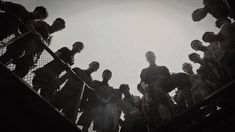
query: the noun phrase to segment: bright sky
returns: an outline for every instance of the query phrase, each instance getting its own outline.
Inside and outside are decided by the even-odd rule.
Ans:
[[[66,29],[54,34],[53,42],[50,48],[54,51],[62,47],[66,46],[70,48],[75,41],[81,41],[84,43],[85,47],[81,54],[78,54],[75,58],[75,63],[74,65],[85,69],[91,61],[96,60],[101,64],[98,72],[92,74],[93,79],[101,80],[101,76],[104,69],[109,69],[113,72],[113,76],[110,82],[111,85],[117,88],[121,83],[127,83],[130,85],[132,94],[139,94],[136,89],[137,84],[140,82],[140,73],[142,69],[148,66],[144,55],[147,51],[151,50],[155,52],[157,57],[156,63],[159,65],[164,65],[168,67],[171,72],[180,72],[183,62],[189,62],[187,55],[194,52],[190,47],[190,42],[195,39],[201,40],[202,34],[206,31],[215,31],[214,20],[211,16],[209,16],[200,22],[193,22],[191,18],[191,13],[196,9],[202,7],[202,0],[9,0],[14,2],[21,3],[30,10],[33,10],[36,6],[43,5],[49,10],[49,17],[45,20],[51,24],[54,19],[58,17],[64,18],[66,21]],[[195,68],[198,66],[194,64]]]

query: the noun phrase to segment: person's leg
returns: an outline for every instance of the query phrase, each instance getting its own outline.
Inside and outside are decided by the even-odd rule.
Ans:
[[[78,102],[78,97],[76,96],[71,96],[73,97],[63,98],[64,102],[63,104],[63,108],[62,112],[65,114],[67,118],[71,120],[71,121],[75,123],[77,119],[78,113],[78,108],[77,110],[76,106]]]

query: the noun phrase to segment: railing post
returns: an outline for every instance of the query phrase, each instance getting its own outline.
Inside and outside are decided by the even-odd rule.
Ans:
[[[79,109],[81,104],[81,101],[83,97],[84,92],[86,87],[86,83],[84,82],[83,81],[83,85],[81,91],[80,93],[79,91],[78,102],[76,108],[77,109]]]

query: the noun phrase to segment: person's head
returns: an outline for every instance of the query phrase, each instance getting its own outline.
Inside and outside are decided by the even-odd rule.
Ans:
[[[205,32],[202,37],[202,40],[205,42],[210,42],[208,43],[216,41],[216,35],[212,32]]]
[[[121,84],[119,87],[120,92],[124,94],[125,97],[130,96],[130,92],[129,91],[130,89],[128,84]]]
[[[222,19],[217,19],[215,23],[215,24],[217,28],[221,28],[222,26],[226,24],[230,24],[231,22],[232,21],[228,18],[220,18]]]
[[[191,64],[187,62],[185,62],[184,64],[183,62],[182,69],[184,72],[190,74],[188,73],[192,73],[193,69],[193,68]]]
[[[192,50],[193,49],[196,51],[200,50],[205,46],[201,44],[203,43],[202,42],[198,40],[193,40],[191,43]]]
[[[98,70],[99,68],[99,62],[94,61],[90,63],[89,66],[88,70],[91,72],[94,72]]]
[[[75,53],[80,53],[81,51],[84,47],[83,43],[78,41],[77,43],[76,41],[73,45],[72,51]]]
[[[102,76],[103,80],[107,80],[106,81],[110,80],[112,76],[112,72],[110,70],[106,69],[105,71],[104,69]]]
[[[196,22],[197,21],[199,21],[206,17],[208,12],[204,9],[206,8],[198,8],[200,9],[195,9],[197,10],[193,11],[192,16],[192,20]]]
[[[32,13],[33,13],[34,18],[37,20],[42,20],[48,17],[48,12],[46,8],[42,6],[37,6]]]
[[[201,58],[199,54],[195,53],[190,53],[192,54],[188,54],[190,55],[188,56],[191,61],[195,63],[199,63],[201,60]]]
[[[60,18],[58,18],[54,20],[51,26],[52,33],[59,31],[65,28],[65,23],[64,19]]]
[[[145,54],[146,59],[149,63],[150,64],[155,64],[156,57],[154,53],[155,52],[149,51]]]

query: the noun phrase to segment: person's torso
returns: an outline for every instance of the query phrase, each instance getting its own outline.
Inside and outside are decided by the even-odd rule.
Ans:
[[[167,78],[165,77],[169,76],[169,72],[167,72],[163,66],[151,66],[143,70],[141,74],[143,74],[143,78],[142,78],[145,83],[150,84],[148,85],[155,83],[153,82],[162,81],[162,78]]]

